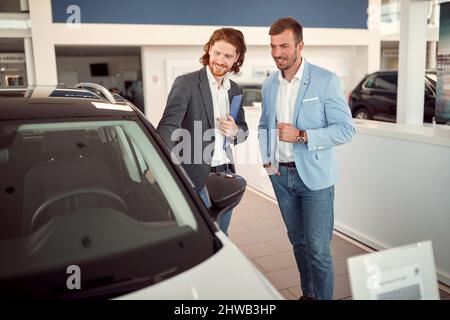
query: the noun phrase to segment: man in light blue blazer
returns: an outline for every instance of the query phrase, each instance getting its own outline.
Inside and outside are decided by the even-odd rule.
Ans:
[[[338,169],[335,152],[335,146],[350,142],[356,133],[350,110],[336,75],[327,70],[307,62],[301,55],[303,44],[302,27],[294,18],[282,18],[273,23],[269,32],[271,39],[271,53],[279,71],[271,74],[265,81],[262,88],[262,113],[259,126],[259,141],[262,161],[271,181],[293,248],[301,279],[302,299],[333,299],[333,269],[330,249],[334,220],[334,185],[338,179]]]

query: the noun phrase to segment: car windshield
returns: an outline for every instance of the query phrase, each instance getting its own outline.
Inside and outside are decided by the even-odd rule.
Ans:
[[[70,265],[94,265],[102,259],[110,259],[124,253],[129,253],[120,264],[132,258],[131,252],[137,253],[140,248],[156,248],[151,257],[147,252],[148,270],[160,265],[168,251],[162,244],[173,238],[176,246],[180,246],[178,237],[182,234],[197,234],[199,226],[190,204],[186,199],[171,172],[138,122],[123,120],[106,121],[53,122],[43,123],[22,123],[0,122],[0,174],[1,178],[0,219],[0,279],[13,279],[22,275],[56,269]],[[178,264],[172,274],[181,271]],[[112,273],[116,279],[118,265]],[[162,257],[155,256],[154,252],[158,252]],[[121,274],[125,278],[132,277]]]

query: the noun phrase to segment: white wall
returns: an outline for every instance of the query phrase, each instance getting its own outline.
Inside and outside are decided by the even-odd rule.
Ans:
[[[338,148],[338,155],[341,171],[341,181],[336,185],[335,228],[378,249],[390,248],[425,240],[432,240],[435,261],[439,279],[450,285],[450,199],[449,195],[450,177],[450,144],[446,146],[402,139],[359,132],[352,143]],[[450,142],[450,129],[449,136],[446,140]]]
[[[368,52],[368,48],[363,46],[306,46],[303,52],[303,56],[310,62],[328,69],[333,72],[335,72],[339,78],[346,97],[362,79],[367,74],[369,69]]]
[[[141,48],[142,64],[144,90],[145,112],[148,118],[152,123],[156,127],[163,113],[167,97],[170,87],[167,89],[166,65],[166,61],[172,61],[177,62],[181,60],[180,65],[185,61],[187,66],[184,70],[189,71],[197,69],[201,67],[199,60],[202,50],[201,46],[187,46],[183,47],[173,46],[146,46]]]
[[[79,82],[92,82],[100,84],[107,88],[116,87],[123,91],[124,89],[124,81],[128,80],[132,81],[137,79],[137,73],[141,70],[140,60],[140,56],[133,57],[127,56],[116,56],[112,57],[56,57],[58,79],[58,83],[63,83],[67,85],[73,85]],[[109,76],[103,77],[91,77],[90,66],[91,63],[107,63],[108,65]]]

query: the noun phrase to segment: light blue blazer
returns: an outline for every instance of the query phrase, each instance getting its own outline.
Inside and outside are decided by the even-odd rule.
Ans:
[[[356,132],[351,113],[338,79],[336,75],[325,69],[304,61],[305,65],[295,106],[292,125],[301,130],[306,130],[308,138],[307,144],[293,144],[294,158],[299,175],[307,187],[312,190],[317,190],[329,187],[335,184],[338,179],[338,167],[336,157],[335,146],[347,143],[351,141]],[[280,71],[271,74],[264,82],[262,88],[262,112],[258,129],[260,151],[263,163],[271,162],[278,169],[275,154],[278,136],[276,129],[276,106],[279,83],[278,76]]]

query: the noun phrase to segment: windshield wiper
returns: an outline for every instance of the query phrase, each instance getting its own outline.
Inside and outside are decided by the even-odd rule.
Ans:
[[[107,299],[119,296],[154,284],[154,278],[150,276],[145,277],[128,279],[115,281],[111,279],[108,283],[105,283],[105,278],[98,279],[94,279],[88,282],[92,283],[92,281],[97,281],[102,283],[95,286],[89,284],[89,288],[75,290],[56,298],[62,300],[87,299]]]

